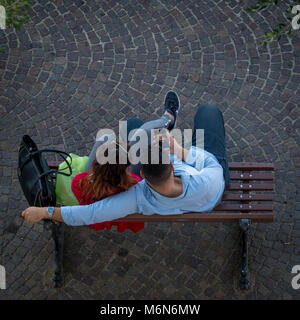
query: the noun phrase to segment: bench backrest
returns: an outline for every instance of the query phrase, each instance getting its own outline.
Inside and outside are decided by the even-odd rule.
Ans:
[[[130,222],[134,221],[139,222],[228,222],[237,221],[241,219],[249,219],[253,222],[272,222],[274,218],[272,200],[273,202],[274,176],[274,165],[270,163],[240,162],[229,162],[230,176],[230,183],[223,195],[221,204],[215,207],[213,211],[204,213],[198,213],[194,212],[177,215],[160,215],[156,214],[152,215],[132,214],[116,221]],[[57,168],[59,163],[55,162],[49,162],[50,168]]]

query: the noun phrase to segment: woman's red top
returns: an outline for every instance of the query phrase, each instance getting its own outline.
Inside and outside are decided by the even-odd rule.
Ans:
[[[107,222],[100,223],[88,225],[88,227],[97,231],[105,229],[110,230],[112,226],[117,226],[117,231],[122,232],[128,229],[136,233],[144,228],[144,222],[117,222],[109,221]],[[81,179],[87,176],[88,172],[84,172],[79,174],[74,177],[72,181],[71,188],[73,193],[77,199],[80,205],[88,205],[94,202],[89,194],[82,199],[82,188],[80,187],[80,183]],[[121,189],[116,188],[102,197],[101,200],[107,197],[121,192]],[[137,184],[141,179],[138,175],[130,174],[135,179]]]

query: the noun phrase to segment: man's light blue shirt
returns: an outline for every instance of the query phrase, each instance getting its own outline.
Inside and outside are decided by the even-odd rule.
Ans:
[[[224,191],[225,183],[223,175],[223,169],[213,154],[198,148],[192,146],[187,157],[186,162],[181,161],[175,156],[171,155],[170,159],[174,167],[174,175],[181,177],[183,191],[181,195],[177,197],[166,197],[161,195],[155,191],[143,180],[130,189],[126,191],[109,197],[89,205],[81,206],[67,206],[61,208],[61,214],[63,219],[66,224],[74,226],[86,225],[114,220],[135,213],[140,213],[146,215],[159,214],[163,215],[180,214],[191,212],[206,212],[212,210],[220,201]]]

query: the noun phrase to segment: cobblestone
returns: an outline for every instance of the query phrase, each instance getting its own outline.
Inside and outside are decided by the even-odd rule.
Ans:
[[[300,219],[299,192],[300,157],[299,148],[300,136],[299,115],[300,79],[300,37],[298,31],[293,31],[290,38],[284,37],[266,46],[260,46],[261,38],[282,15],[284,7],[289,1],[267,12],[248,15],[245,10],[249,1],[227,0],[181,1],[177,0],[125,1],[47,1],[38,0],[33,3],[32,20],[17,33],[10,29],[0,31],[0,45],[4,49],[0,56],[0,248],[2,252],[0,263],[6,267],[8,289],[0,291],[0,299],[274,299],[300,299],[299,291],[291,288],[291,267],[300,263]],[[137,116],[147,121],[160,115],[164,94],[171,89],[177,90],[182,104],[177,125],[181,128],[191,128],[195,109],[203,103],[214,103],[223,111],[227,136],[228,154],[231,161],[259,161],[274,162],[276,169],[275,184],[274,223],[251,225],[249,266],[252,285],[249,291],[240,291],[237,284],[240,264],[240,235],[238,226],[231,224],[147,224],[141,233],[94,232],[84,227],[73,228],[67,227],[65,245],[64,287],[58,291],[50,287],[53,270],[53,245],[50,232],[44,232],[42,224],[33,227],[26,224],[17,216],[27,206],[15,174],[18,145],[23,134],[28,133],[41,147],[53,147],[81,155],[88,155],[97,131],[102,127],[116,128],[119,120]]]

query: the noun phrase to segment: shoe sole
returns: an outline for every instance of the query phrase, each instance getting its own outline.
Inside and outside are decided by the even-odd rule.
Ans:
[[[181,105],[180,100],[178,94],[174,91],[171,90],[167,92],[165,97],[167,96],[169,92],[171,92],[175,93],[176,96],[178,100],[179,104],[177,111],[177,115],[175,120],[174,118],[174,123],[172,129],[168,130],[170,131],[173,130],[176,126],[177,121],[180,108]]]

